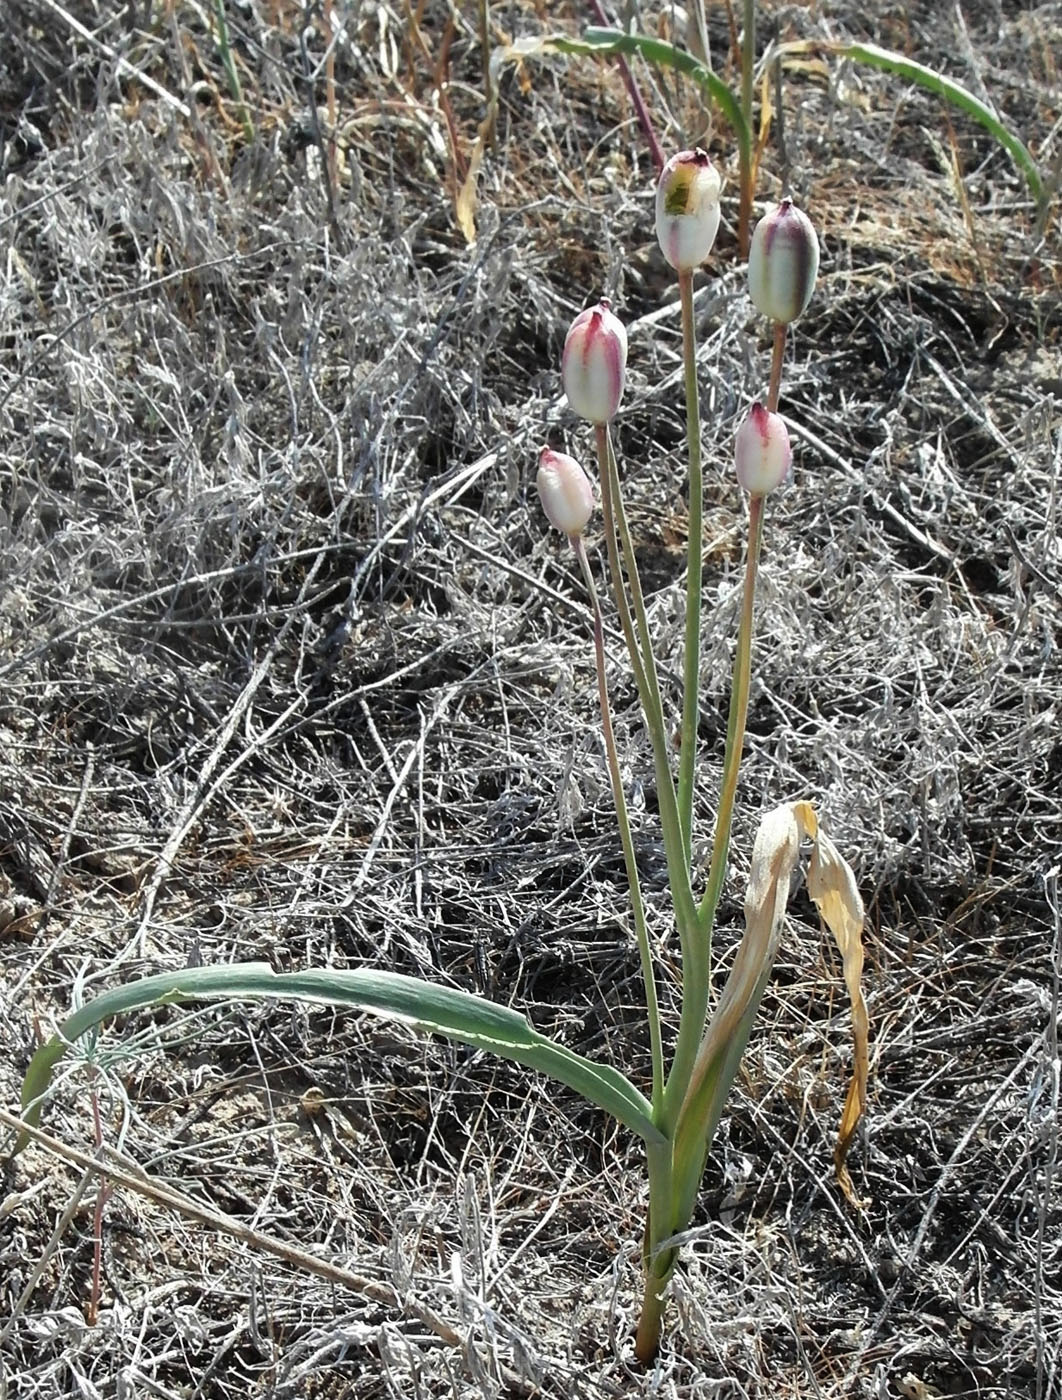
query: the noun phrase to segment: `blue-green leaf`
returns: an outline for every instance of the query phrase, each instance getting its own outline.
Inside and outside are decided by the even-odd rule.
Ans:
[[[675,69],[693,79],[721,109],[735,134],[742,152],[751,149],[751,136],[738,99],[720,78],[689,52],[667,42],[643,34],[608,28],[591,27],[578,39],[555,35],[550,37],[550,46],[558,52],[582,56],[627,55],[638,54],[650,63]]]
[[[112,1017],[149,1006],[190,1001],[292,998],[332,1006],[348,1006],[359,1011],[399,1020],[421,1031],[441,1035],[551,1075],[609,1113],[647,1142],[660,1143],[664,1140],[652,1120],[651,1104],[621,1072],[581,1056],[534,1030],[523,1014],[462,990],[436,985],[397,973],[367,969],[298,971],[277,974],[264,962],[215,967],[198,967],[150,976],[107,991],[78,1009],[32,1058],[23,1083],[22,1102],[26,1121],[35,1126],[55,1066],[71,1043]],[[20,1138],[14,1152],[26,1146]]]
[[[930,68],[893,51],[866,43],[839,43],[829,45],[830,51],[902,77],[941,97],[982,125],[1009,154],[1022,173],[1037,205],[1042,205],[1046,197],[1042,176],[1037,164],[1023,142],[1009,130],[992,109],[962,85]]]

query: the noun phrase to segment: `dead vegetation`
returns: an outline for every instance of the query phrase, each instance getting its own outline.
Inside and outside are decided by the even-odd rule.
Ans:
[[[40,1030],[96,986],[189,961],[376,963],[485,991],[587,1052],[646,1068],[638,973],[602,753],[583,591],[529,491],[538,445],[589,446],[558,410],[558,347],[571,314],[606,289],[630,326],[632,385],[618,428],[665,674],[678,653],[684,526],[677,305],[652,240],[649,157],[616,72],[553,61],[504,70],[470,247],[453,211],[485,107],[476,12],[334,3],[334,128],[320,9],[264,0],[229,5],[232,47],[256,137],[246,142],[203,2],[11,0],[0,19],[0,1074],[8,1108]],[[809,66],[786,73],[787,159],[825,245],[820,289],[794,340],[782,403],[798,441],[798,476],[769,512],[757,671],[722,947],[735,928],[750,836],[763,809],[813,796],[858,872],[869,909],[867,985],[874,1039],[869,1123],[849,1162],[867,1211],[852,1214],[830,1177],[848,1041],[843,987],[822,998],[828,943],[799,901],[676,1281],[677,1315],[653,1374],[629,1367],[644,1189],[624,1134],[547,1082],[400,1030],[288,1008],[148,1017],[109,1035],[62,1079],[45,1121],[55,1138],[91,1153],[101,1141],[162,1183],[396,1293],[393,1307],[188,1220],[35,1147],[6,1167],[0,1211],[0,1394],[15,1396],[576,1396],[1027,1397],[1062,1394],[1058,1032],[1062,775],[1058,505],[1062,444],[1058,224],[1039,242],[1020,177],[983,134],[881,74]],[[1058,163],[1060,7],[763,6],[781,38],[845,34],[899,47],[990,93],[1047,166]],[[714,263],[701,283],[703,403],[709,435],[703,748],[721,755],[742,521],[728,466],[733,424],[766,375],[765,350],[734,259],[732,198]],[[614,694],[654,931],[668,964],[666,890],[640,719],[617,647]],[[703,136],[695,96],[675,80],[639,72],[668,144]],[[491,8],[491,44],[587,16],[515,3]],[[715,61],[728,65],[726,11],[708,7]],[[767,151],[759,194],[777,192],[778,163]],[[459,1335],[459,1348],[438,1339],[427,1312]]]

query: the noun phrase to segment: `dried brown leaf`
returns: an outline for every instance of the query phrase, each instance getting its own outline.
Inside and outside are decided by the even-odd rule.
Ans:
[[[856,1194],[846,1164],[846,1157],[858,1123],[866,1108],[868,1073],[869,1018],[861,986],[863,962],[862,932],[864,921],[864,907],[851,869],[828,836],[819,829],[807,877],[807,888],[824,921],[833,934],[842,958],[844,976],[852,1007],[854,1057],[853,1072],[840,1123],[834,1157],[838,1181],[851,1204],[861,1207],[863,1203]]]

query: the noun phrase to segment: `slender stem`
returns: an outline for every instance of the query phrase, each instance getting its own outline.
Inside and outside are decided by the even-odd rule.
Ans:
[[[755,53],[755,0],[744,0],[741,64],[741,106],[746,125],[751,135],[752,125],[752,106]]]
[[[753,190],[752,129],[752,110],[756,39],[755,18],[755,0],[744,0],[741,64],[741,108],[745,129],[745,139],[739,142],[740,189],[739,208],[739,257],[744,260],[748,255]]]
[[[657,675],[651,648],[648,623],[631,537],[620,490],[617,464],[607,428],[598,429],[599,457],[603,447],[606,459],[600,470],[610,481],[610,500],[630,585],[632,601],[645,664],[646,689],[641,701],[652,740],[662,834],[682,961],[682,1000],[675,1054],[668,1076],[660,1125],[667,1136],[673,1129],[704,1028],[708,998],[708,943],[701,933],[699,912],[694,901],[668,747]]]
[[[734,665],[722,779],[708,880],[699,911],[700,927],[709,949],[715,914],[724,883],[737,783],[745,733],[751,674],[751,656],[757,572],[762,540],[764,496],[753,496],[750,501],[749,536],[742,610]]]
[[[687,269],[679,273],[683,339],[689,468],[688,545],[684,656],[683,704],[680,737],[678,804],[686,868],[692,868],[693,795],[699,708],[700,647],[703,535],[703,479],[695,330],[693,310],[693,272]]]
[[[664,728],[663,707],[647,614],[633,543],[619,481],[618,466],[607,424],[603,429],[605,460],[601,465],[602,474],[607,473],[610,482],[615,526],[628,582],[647,686],[653,713],[645,717],[652,725],[658,719],[664,754],[668,754]],[[674,803],[674,783],[667,763],[668,783]]]
[[[646,1284],[642,1315],[635,1350],[640,1360],[650,1361],[658,1346],[663,1305],[661,1297],[674,1266],[674,1250],[657,1251],[658,1245],[674,1233],[673,1146],[670,1138],[704,1027],[708,990],[705,942],[698,929],[698,912],[691,887],[656,670],[642,589],[619,481],[618,467],[607,427],[601,424],[595,431],[601,481],[606,544],[621,626],[626,640],[652,747],[662,834],[666,853],[669,881],[682,959],[682,1001],[675,1059],[659,1102],[654,1094],[654,1117],[668,1141],[648,1149],[650,1208],[645,1247]],[[631,593],[628,604],[620,553]],[[676,1071],[683,1077],[679,1086]]]
[[[604,425],[595,425],[595,439],[597,452],[607,555],[619,620],[627,647],[638,692],[644,711],[650,703],[646,672],[638,642],[623,577],[618,548],[612,473],[610,469],[607,429]]]
[[[785,323],[775,322],[773,328],[773,341],[771,366],[767,405],[768,412],[777,413],[780,390],[781,377],[784,359],[787,327]]]
[[[754,174],[751,145],[746,141],[739,144],[739,181],[738,254],[741,261],[747,260],[749,253],[752,215]]]
[[[660,1016],[655,974],[628,812],[613,725],[607,685],[603,617],[597,592],[582,536],[575,536],[572,542],[591,602],[593,612],[595,657],[603,735],[632,906],[635,934],[640,957],[649,1026],[652,1068],[652,1101],[655,1113],[661,1108],[664,1074]]]
[[[493,148],[495,137],[496,98],[494,75],[491,64],[491,33],[489,0],[479,0],[478,13],[479,41],[480,45],[484,103],[486,108],[483,131],[485,145]]]
[[[231,46],[224,0],[215,0],[214,16],[215,20],[217,46],[228,78],[231,94],[237,106],[245,138],[249,145],[253,143],[255,134],[253,124],[244,97],[238,70]]]
[[[336,35],[333,26],[333,0],[324,0],[322,15],[323,40],[326,47],[325,74],[326,82],[326,103],[329,128],[327,146],[327,155],[330,182],[334,185],[337,177],[337,147],[336,143],[338,126],[336,101],[335,60]]]
[[[670,890],[681,951],[683,992],[679,1040],[694,1055],[702,1031],[707,1001],[707,971],[698,930],[698,912],[683,851],[682,835],[662,706],[641,586],[619,481],[618,467],[606,425],[595,427],[608,558],[621,627],[625,637],[652,747],[662,837],[666,854]],[[637,621],[637,635],[628,600],[619,553],[621,547]]]
[[[660,1124],[669,1138],[674,1135],[694,1067],[707,1012],[709,970],[714,919],[725,878],[737,784],[744,740],[751,676],[751,657],[757,572],[762,540],[764,497],[755,495],[750,501],[749,536],[741,617],[734,665],[721,786],[706,890],[698,910],[696,936],[689,941],[696,950],[696,967],[704,985],[694,987],[692,978],[684,980],[684,995],[677,1043],[665,1092],[664,1113]],[[684,1221],[674,1221],[672,1229],[682,1228]]]
[[[686,991],[701,984],[706,982],[694,936],[697,924],[697,913],[691,885],[689,868],[683,857],[682,834],[659,684],[642,588],[618,475],[618,466],[607,426],[603,431],[606,461],[602,468],[609,478],[615,526],[627,575],[644,665],[646,689],[642,704],[652,743],[659,810],[671,892],[683,959],[683,984]]]
[[[775,94],[774,103],[775,107],[773,125],[775,143],[777,150],[782,197],[787,197],[790,193],[791,184],[790,177],[790,165],[786,141],[785,124],[784,92],[781,56],[776,54],[772,63]]]
[[[95,1326],[99,1316],[101,1294],[103,1233],[105,1207],[110,1191],[107,1177],[101,1174],[93,1215],[93,1255],[90,1297],[85,1309],[86,1319],[90,1326]],[[95,1145],[98,1153],[102,1151],[103,1143],[102,1123],[99,1108],[98,1092],[94,1085],[91,1095]]]

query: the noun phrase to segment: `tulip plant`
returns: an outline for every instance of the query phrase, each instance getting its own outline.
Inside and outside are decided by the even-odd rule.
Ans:
[[[677,1239],[692,1219],[711,1141],[746,1043],[777,948],[791,874],[803,835],[815,842],[807,886],[841,947],[853,1008],[857,1063],[835,1155],[844,1188],[852,1194],[843,1159],[865,1101],[867,1023],[860,985],[863,910],[851,870],[819,827],[813,808],[806,801],[783,806],[765,817],[754,845],[746,906],[746,933],[717,1004],[711,1008],[711,941],[716,912],[723,889],[750,685],[755,593],[766,497],[790,475],[792,456],[786,424],[777,411],[787,326],[806,310],[820,261],[817,239],[808,217],[786,199],[762,218],[752,239],[748,273],[751,299],[773,325],[773,349],[766,407],[757,401],[735,434],[734,471],[749,500],[749,539],[722,774],[707,883],[698,899],[692,863],[693,807],[697,756],[703,483],[692,278],[713,247],[719,221],[720,180],[704,150],[683,151],[666,162],[656,190],[656,230],[662,253],[678,276],[683,338],[689,467],[689,519],[682,705],[677,779],[673,771],[664,706],[609,425],[623,397],[627,335],[606,301],[576,318],[565,341],[561,370],[570,408],[594,426],[606,551],[616,608],[651,741],[673,913],[682,955],[682,1003],[671,1064],[666,1068],[657,984],[606,685],[603,617],[582,534],[593,511],[588,478],[573,457],[546,449],[540,459],[538,486],[546,517],[572,541],[591,602],[603,735],[631,897],[646,994],[652,1065],[652,1118],[663,1140],[646,1139],[650,1207],[643,1251],[645,1289],[634,1351],[647,1362],[658,1348],[665,1290],[677,1258]]]
[[[521,1013],[466,992],[382,970],[308,970],[276,974],[265,964],[188,968],[135,980],[80,1006],[33,1056],[23,1085],[24,1123],[36,1125],[53,1069],[67,1048],[113,1016],[153,1004],[215,998],[292,997],[390,1017],[549,1074],[612,1115],[645,1143],[648,1177],[648,1216],[643,1245],[644,1292],[634,1354],[648,1364],[658,1351],[667,1288],[696,1205],[709,1150],[774,961],[802,838],[812,842],[807,887],[841,949],[852,1008],[856,1060],[834,1156],[838,1174],[851,1199],[844,1157],[865,1104],[868,1024],[860,990],[862,906],[851,870],[822,830],[810,802],[787,803],[764,816],[753,846],[745,907],[746,928],[721,991],[712,985],[711,936],[724,885],[749,696],[756,583],[767,497],[789,476],[792,457],[786,424],[777,411],[787,325],[804,311],[816,279],[819,246],[809,220],[785,200],[757,226],[750,250],[749,285],[753,303],[774,323],[773,350],[766,404],[754,403],[735,437],[736,479],[748,498],[749,535],[728,722],[709,867],[703,889],[693,863],[700,665],[703,474],[693,310],[693,277],[712,248],[719,222],[720,179],[705,152],[683,151],[665,164],[656,193],[656,229],[664,256],[678,276],[684,351],[690,498],[679,753],[673,763],[667,703],[658,673],[610,429],[624,393],[628,346],[625,328],[605,300],[580,314],[569,329],[562,355],[562,378],[570,409],[593,425],[610,591],[650,736],[673,920],[681,951],[681,1002],[677,1029],[663,1025],[654,958],[606,684],[604,612],[585,536],[596,506],[591,480],[573,456],[547,448],[540,455],[536,485],[547,518],[571,540],[589,599],[604,743],[646,995],[652,1081],[646,1092],[618,1068],[599,1063],[534,1030]]]

